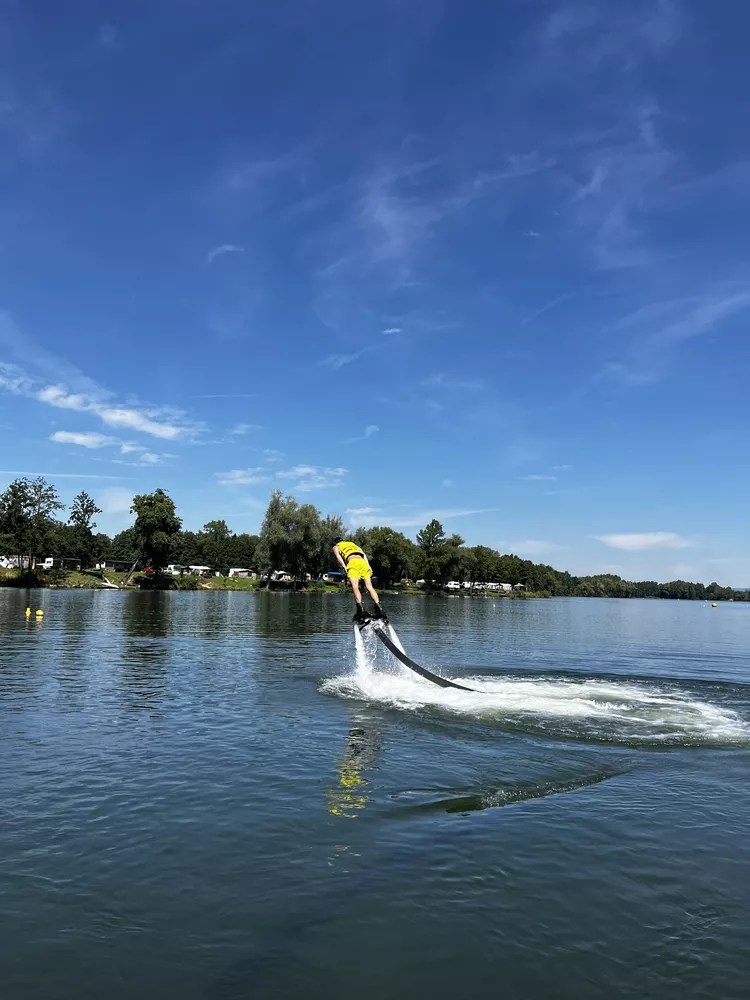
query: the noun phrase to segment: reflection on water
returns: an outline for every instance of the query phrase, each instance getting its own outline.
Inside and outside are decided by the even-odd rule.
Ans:
[[[382,721],[379,716],[371,716],[365,713],[359,713],[354,717],[347,738],[346,750],[337,767],[338,784],[328,792],[328,809],[331,814],[344,818],[353,819],[367,805],[370,780],[364,775],[376,766],[378,752],[382,744],[381,729]]]
[[[168,690],[171,653],[171,648],[168,640],[172,630],[173,596],[172,592],[145,591],[141,593],[128,593],[121,607],[121,624],[125,639],[122,645],[119,666],[122,683],[120,689],[123,702],[129,709],[157,710]]]

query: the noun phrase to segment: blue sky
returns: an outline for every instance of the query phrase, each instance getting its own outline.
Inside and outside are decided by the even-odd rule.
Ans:
[[[180,0],[47,3],[0,4],[0,488],[20,473],[47,475],[67,502],[83,487],[105,508],[98,525],[112,533],[129,524],[129,497],[160,486],[170,491],[188,528],[222,516],[234,530],[257,530],[270,489],[278,487],[356,524],[390,523],[411,534],[434,515],[465,537],[580,573],[612,571],[633,579],[686,577],[750,586],[746,528],[750,279],[746,232],[750,202],[750,135],[744,126],[750,75],[745,43],[750,17],[745,5],[662,0],[620,2],[312,2],[261,4]]]

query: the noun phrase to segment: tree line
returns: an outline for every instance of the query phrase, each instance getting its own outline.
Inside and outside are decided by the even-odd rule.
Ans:
[[[224,520],[209,521],[197,532],[184,530],[173,500],[163,489],[133,497],[134,524],[112,538],[96,531],[95,515],[102,512],[85,491],[73,500],[67,522],[57,516],[64,507],[54,486],[41,477],[32,480],[25,477],[13,481],[0,495],[0,554],[14,555],[31,570],[36,559],[44,555],[77,560],[83,569],[112,559],[160,572],[170,565],[206,565],[225,575],[231,567],[246,568],[270,580],[273,571],[283,571],[301,583],[338,567],[332,554],[334,539],[347,534],[340,514],[322,515],[313,504],[302,504],[278,491],[272,492],[259,535],[232,532]],[[387,587],[404,580],[424,580],[427,587],[438,588],[449,582],[520,584],[529,592],[560,596],[750,600],[750,593],[726,587],[677,580],[665,584],[653,581],[631,582],[611,574],[580,577],[481,545],[467,546],[459,534],[448,535],[435,518],[411,539],[390,527],[359,528],[349,535],[367,554],[380,585]]]

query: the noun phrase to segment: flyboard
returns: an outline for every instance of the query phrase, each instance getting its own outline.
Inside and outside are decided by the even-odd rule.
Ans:
[[[405,666],[426,679],[443,688],[451,688],[469,692],[474,690],[433,673],[415,662],[392,640],[387,631],[388,624],[378,619],[371,619],[360,626],[360,632],[368,627],[372,629],[386,648]]]

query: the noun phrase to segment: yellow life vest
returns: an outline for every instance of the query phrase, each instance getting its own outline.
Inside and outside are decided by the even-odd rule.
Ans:
[[[365,558],[364,552],[354,543],[349,541],[343,541],[338,543],[339,552],[345,563],[348,563],[351,558]]]

